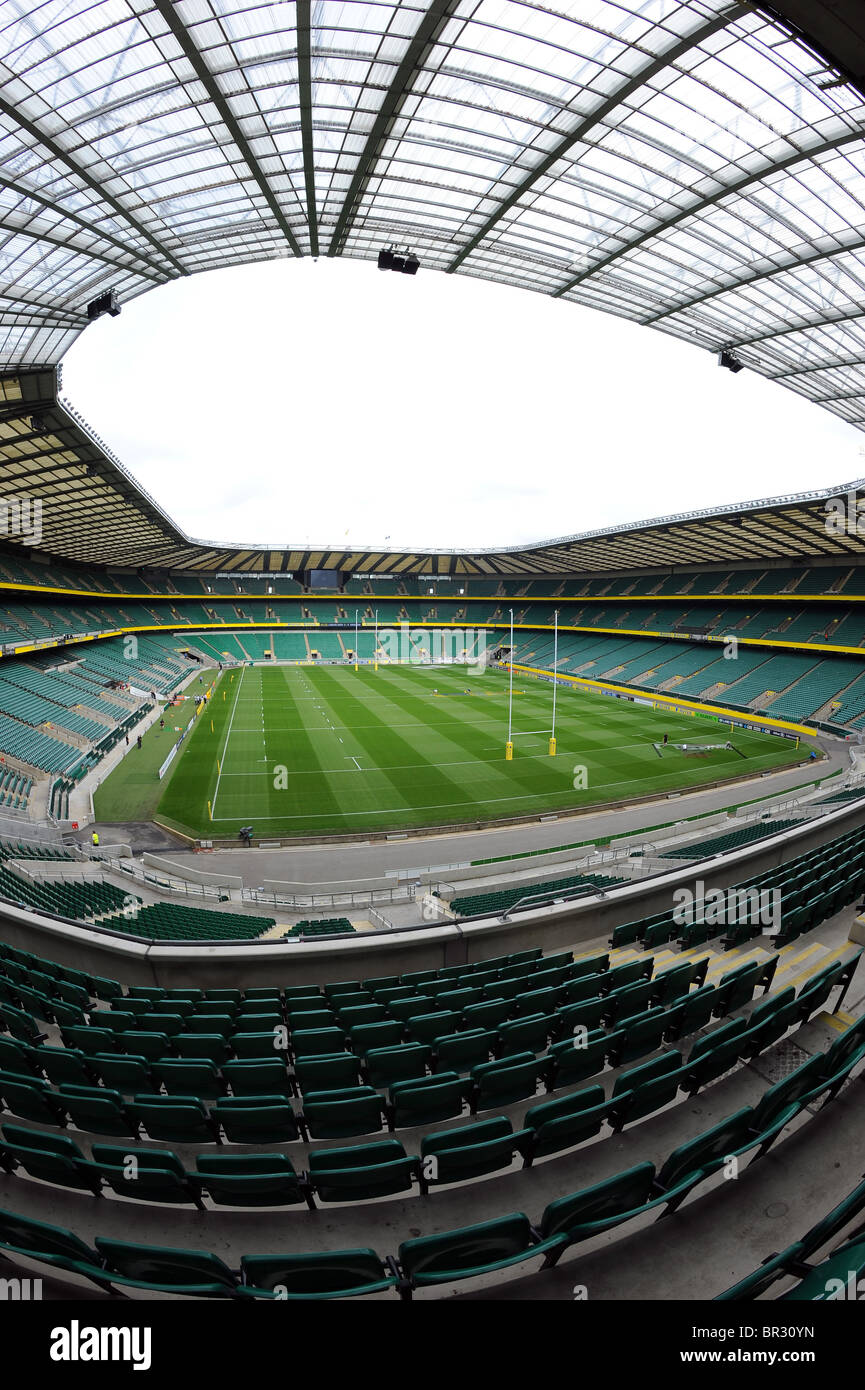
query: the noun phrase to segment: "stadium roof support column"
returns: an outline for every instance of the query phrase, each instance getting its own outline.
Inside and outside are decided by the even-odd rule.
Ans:
[[[459,7],[460,0],[433,0],[426,12],[398,67],[393,80],[384,97],[347,191],[328,250],[328,256],[338,255],[350,228],[358,204],[384,144],[404,102],[411,92],[416,71],[422,66],[444,27]]]
[[[585,119],[553,148],[498,207],[448,266],[447,273],[453,273],[486,237],[501,219],[573,146],[581,141],[622,103],[652,79],[715,33],[725,28],[748,11],[748,5],[737,3],[709,22],[702,25],[661,55],[654,57],[618,87]]]
[[[318,222],[316,198],[312,106],[310,20],[310,0],[296,0],[297,53],[300,114],[307,215],[312,256],[319,256]]]
[[[295,256],[301,256],[302,252],[282,209],[232,111],[200,53],[194,44],[188,31],[170,0],[155,0],[155,6],[189,62],[227,129],[232,140],[242,157]]]

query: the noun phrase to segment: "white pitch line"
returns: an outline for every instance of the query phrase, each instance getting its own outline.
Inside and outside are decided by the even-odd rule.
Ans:
[[[237,702],[246,667],[245,666],[242,670],[228,727],[220,761],[220,769],[218,773],[217,781],[212,805],[211,812],[215,809],[218,796],[219,788],[222,772],[222,767],[224,764],[232,727],[237,706]]]

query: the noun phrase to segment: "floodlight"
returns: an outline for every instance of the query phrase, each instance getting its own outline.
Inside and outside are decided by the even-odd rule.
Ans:
[[[723,349],[719,354],[718,359],[718,365],[729,370],[734,373],[740,372],[744,365],[733,353]]]
[[[120,314],[120,307],[116,291],[112,289],[99,296],[87,305],[87,316],[90,321],[97,319],[106,313],[115,317]]]

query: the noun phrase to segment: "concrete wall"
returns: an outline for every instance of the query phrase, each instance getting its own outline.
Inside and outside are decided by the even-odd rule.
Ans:
[[[533,946],[548,952],[567,949],[600,936],[608,936],[616,925],[671,907],[673,889],[703,880],[707,888],[725,888],[785,863],[855,827],[865,825],[865,808],[854,803],[766,841],[694,866],[672,868],[670,872],[573,903],[560,904],[520,914],[510,921],[495,919],[474,923],[453,923],[377,933],[363,933],[335,942],[302,943],[281,941],[196,947],[135,941],[78,925],[61,923],[8,905],[0,905],[0,938],[8,944],[128,984],[202,987],[307,984],[394,974],[473,962]]]

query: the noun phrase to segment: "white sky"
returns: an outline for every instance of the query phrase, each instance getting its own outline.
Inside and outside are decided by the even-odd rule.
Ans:
[[[88,328],[63,361],[64,393],[154,498],[192,539],[258,545],[459,549],[524,543],[674,512],[847,482],[865,473],[864,435],[795,395],[748,372],[728,373],[708,352],[607,315],[503,286],[421,270],[415,278],[382,272],[366,261],[291,259],[194,276],[152,291]]]

